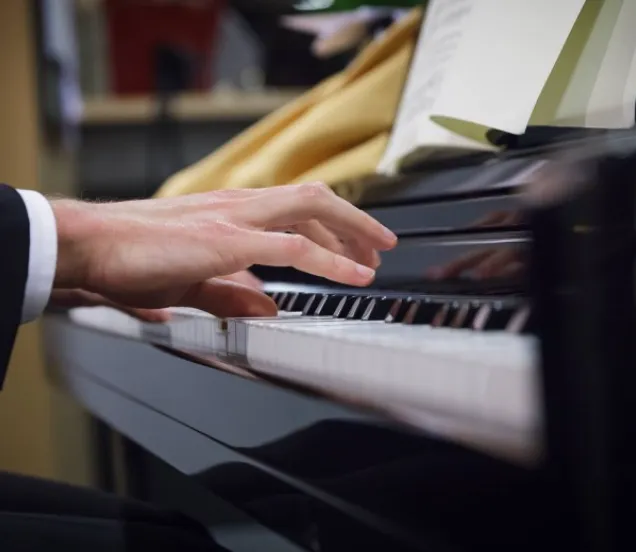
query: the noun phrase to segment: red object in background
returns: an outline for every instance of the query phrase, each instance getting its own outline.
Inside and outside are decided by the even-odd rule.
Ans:
[[[202,0],[178,3],[164,0],[106,0],[105,5],[108,24],[108,35],[112,86],[114,94],[146,94],[154,92],[156,80],[154,51],[158,45],[172,45],[196,57],[197,61],[194,87],[200,90],[208,90],[212,84],[211,68],[214,45],[224,0]]]

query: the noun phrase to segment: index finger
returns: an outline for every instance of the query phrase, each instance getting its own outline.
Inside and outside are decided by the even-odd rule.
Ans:
[[[394,247],[397,242],[397,238],[394,233],[369,215],[338,196],[322,183],[284,186],[272,189],[246,207],[249,211],[246,216],[253,225],[264,228],[275,226],[290,226],[311,220],[318,220],[335,232],[338,236],[364,242],[374,249],[386,250]]]

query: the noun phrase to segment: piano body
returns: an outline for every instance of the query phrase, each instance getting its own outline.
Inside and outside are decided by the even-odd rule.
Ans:
[[[483,551],[552,549],[602,551],[634,549],[630,515],[634,510],[634,409],[636,405],[634,358],[634,188],[636,181],[636,138],[631,134],[601,134],[595,137],[520,149],[491,158],[438,164],[376,189],[363,207],[400,236],[399,248],[386,254],[371,289],[347,289],[288,270],[258,268],[281,311],[278,318],[224,320],[180,309],[169,324],[144,324],[109,309],[81,309],[46,315],[45,334],[54,377],[97,418],[122,435],[143,460],[131,452],[127,469],[139,499],[154,500],[148,458],[159,458],[165,483],[180,490],[164,500],[215,527],[209,504],[221,502],[261,528],[262,541],[236,550],[270,549],[324,551]]]

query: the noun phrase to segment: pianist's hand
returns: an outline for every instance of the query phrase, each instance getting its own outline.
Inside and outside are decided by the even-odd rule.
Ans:
[[[222,278],[224,279],[245,285],[253,288],[259,290],[263,290],[263,282],[249,271],[248,270],[244,270],[231,275],[225,276]]]
[[[53,289],[47,306],[65,309],[79,307],[105,306],[119,310],[143,321],[150,322],[167,322],[172,318],[169,309],[147,309],[130,307],[113,302],[101,295],[80,289]],[[262,295],[256,295],[251,291],[238,288],[238,301],[249,301],[252,306],[245,309],[253,308],[256,304],[256,313],[273,310],[270,302],[263,299]],[[248,271],[241,272],[219,279],[227,280],[247,286],[253,290],[262,290],[263,282]],[[237,300],[224,304],[232,309],[237,309]]]
[[[62,200],[52,202],[58,226],[58,263],[55,281],[55,289],[79,289],[99,296],[124,308],[157,309],[173,306],[187,306],[202,309],[221,316],[271,314],[275,307],[267,297],[250,287],[219,278],[238,273],[255,264],[292,267],[346,284],[362,286],[370,283],[379,262],[377,250],[391,249],[396,243],[396,237],[376,221],[337,196],[323,185],[310,184],[259,190],[231,190],[171,198],[101,204]]]

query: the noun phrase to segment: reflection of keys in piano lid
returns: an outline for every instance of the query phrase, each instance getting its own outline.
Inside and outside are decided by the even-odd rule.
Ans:
[[[220,319],[193,309],[173,309],[173,319],[167,324],[142,323],[109,308],[83,308],[71,310],[71,317],[77,323],[203,356],[212,356],[226,363],[247,368],[263,376],[307,387],[329,396],[344,397],[380,410],[402,413],[410,419],[426,411],[430,417],[450,417],[471,427],[463,431],[474,440],[480,431],[492,433],[496,427],[511,440],[510,434],[527,436],[534,433],[538,426],[535,390],[536,347],[529,305],[519,298],[474,297],[453,299],[420,294],[365,290],[323,290],[291,285],[271,286],[267,291],[280,308],[279,317],[258,319]]]

